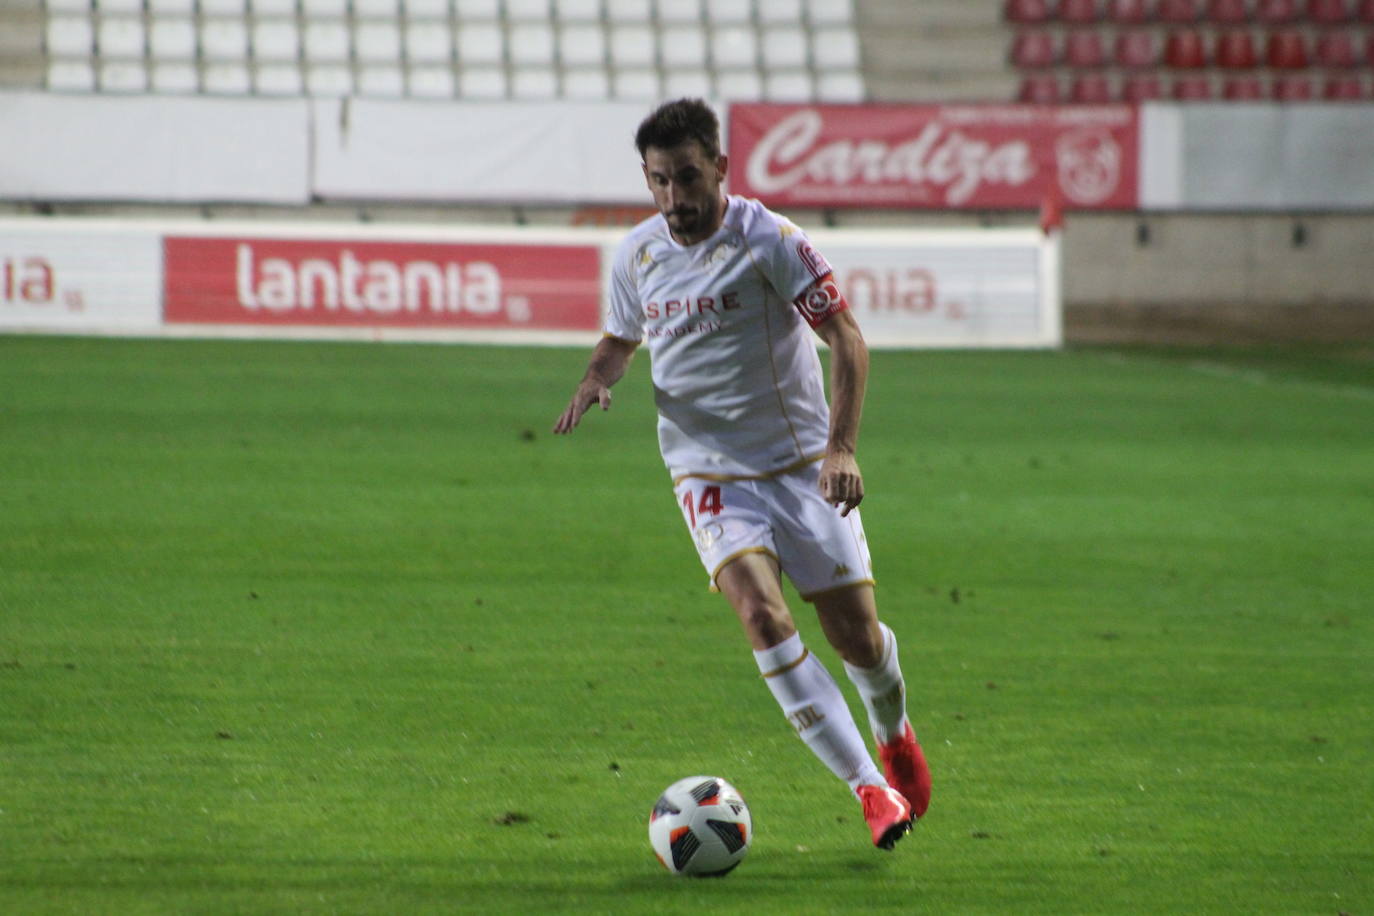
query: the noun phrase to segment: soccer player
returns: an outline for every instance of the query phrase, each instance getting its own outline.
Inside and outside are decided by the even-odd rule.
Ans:
[[[612,267],[610,301],[603,336],[554,433],[570,434],[593,404],[609,410],[612,386],[622,377],[637,347],[647,339],[657,408],[659,444],[687,525],[714,589],[724,594],[742,622],[763,678],[801,739],[858,796],[875,845],[889,850],[928,808],[931,789],[930,773],[905,712],[905,688],[894,634],[877,616],[868,548],[857,508],[865,492],[855,455],[868,367],[867,347],[826,261],[797,226],[753,200],[722,193],[729,162],[720,152],[718,117],[702,100],[682,99],[661,105],[640,124],[635,138],[657,214],[633,228],[619,247]],[[836,681],[804,645],[782,593],[781,573],[815,606],[824,635],[836,651],[866,707],[883,768],[878,771]],[[813,331],[828,344],[832,352],[829,406]]]

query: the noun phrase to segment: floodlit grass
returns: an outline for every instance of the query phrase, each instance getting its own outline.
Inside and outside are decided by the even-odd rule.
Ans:
[[[861,451],[882,612],[900,636],[914,719],[935,769],[935,800],[926,821],[891,855],[870,848],[857,806],[794,738],[765,690],[725,602],[708,594],[656,452],[646,364],[634,365],[607,416],[595,411],[568,441],[547,434],[586,361],[580,351],[235,342],[160,342],[0,337],[0,913],[607,912],[1358,913],[1374,911],[1374,573],[1374,372],[1368,351],[1110,351],[876,354]],[[652,860],[644,820],[660,788],[695,772],[726,776],[751,800],[758,839],[745,865],[722,881],[672,879]],[[807,609],[797,609],[810,644],[840,673]]]

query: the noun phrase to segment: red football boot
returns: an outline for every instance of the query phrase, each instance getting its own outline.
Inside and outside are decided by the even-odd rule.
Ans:
[[[885,850],[891,850],[899,840],[911,830],[911,806],[899,792],[887,786],[861,785],[855,790],[862,804],[863,815],[871,830],[874,845]]]
[[[879,744],[878,750],[885,777],[889,783],[906,797],[910,804],[914,818],[919,818],[925,814],[929,806],[932,790],[932,780],[929,768],[909,722],[903,735],[886,744]]]

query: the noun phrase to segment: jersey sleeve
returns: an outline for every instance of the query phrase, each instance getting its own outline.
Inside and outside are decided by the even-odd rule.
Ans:
[[[768,278],[779,293],[793,303],[810,326],[815,328],[837,313],[846,309],[847,305],[834,280],[832,267],[820,252],[815,249],[803,231],[788,221],[780,218],[777,223],[777,240],[771,247],[770,268],[772,275]]]
[[[639,342],[643,339],[643,313],[637,290],[637,286],[632,271],[634,251],[626,246],[617,251],[611,273],[608,308],[603,329],[606,334],[626,341]]]

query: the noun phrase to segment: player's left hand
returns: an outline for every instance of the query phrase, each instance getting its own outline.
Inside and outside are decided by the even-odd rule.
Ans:
[[[846,516],[859,505],[864,496],[862,476],[856,458],[852,453],[831,451],[827,454],[822,464],[819,483],[822,494],[827,501],[841,509],[841,516]]]

